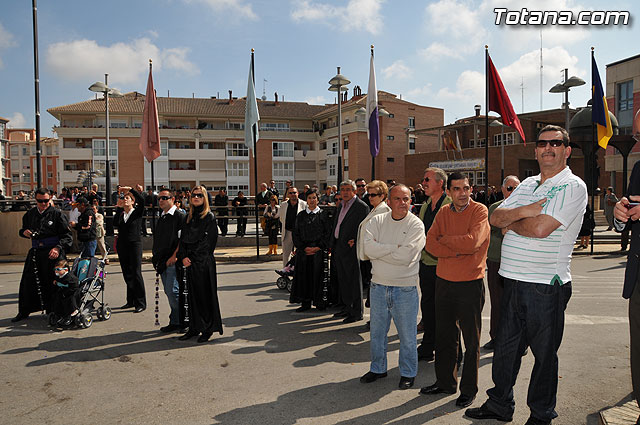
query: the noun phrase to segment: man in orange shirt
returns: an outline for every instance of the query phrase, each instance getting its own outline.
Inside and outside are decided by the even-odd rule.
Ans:
[[[467,407],[472,403],[478,390],[478,376],[479,344],[481,328],[481,313],[484,303],[484,276],[490,232],[487,207],[472,200],[470,196],[471,189],[467,177],[455,171],[447,179],[447,192],[453,203],[441,209],[436,216],[434,222],[427,235],[426,250],[438,259],[435,299],[436,311],[435,362],[436,383],[419,390],[423,394],[455,394],[457,390],[457,375],[458,325],[461,330],[466,348],[460,388],[461,393],[456,402],[457,407]]]

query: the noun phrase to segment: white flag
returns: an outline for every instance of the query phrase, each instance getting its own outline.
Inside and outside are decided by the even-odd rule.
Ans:
[[[246,100],[245,119],[245,144],[250,150],[253,149],[255,153],[254,139],[256,143],[259,138],[258,123],[260,119],[255,92],[253,69],[253,55],[252,53],[249,74]],[[255,140],[253,134],[255,131]]]

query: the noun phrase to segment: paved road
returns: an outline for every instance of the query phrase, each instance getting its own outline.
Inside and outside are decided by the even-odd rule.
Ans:
[[[135,423],[194,424],[383,424],[460,424],[493,422],[471,422],[455,406],[455,396],[433,397],[418,395],[419,387],[435,382],[433,363],[421,362],[415,390],[398,391],[398,338],[393,327],[390,335],[389,377],[367,386],[359,383],[358,378],[368,370],[369,337],[361,322],[347,326],[325,314],[292,314],[295,306],[288,303],[287,292],[276,289],[273,270],[280,262],[256,264],[219,264],[219,292],[226,333],[205,345],[176,340],[178,335],[163,335],[155,328],[152,308],[140,314],[116,311],[108,322],[95,322],[90,329],[59,332],[49,332],[43,317],[36,315],[14,327],[8,320],[16,314],[17,288],[22,267],[14,264],[0,264],[0,370],[4,390],[0,391],[0,424]],[[560,351],[559,424],[597,424],[597,411],[627,401],[631,390],[629,373],[627,303],[620,298],[624,257],[603,256],[574,258],[574,293],[568,308],[564,340]],[[526,390],[532,365],[532,355],[525,357],[516,388],[516,412],[513,422],[523,424],[528,416]],[[110,266],[106,298],[113,307],[124,303],[124,284],[117,266]],[[480,394],[474,406],[479,406],[490,383],[491,353],[481,352]],[[149,305],[153,305],[153,272],[147,264],[144,269]],[[487,298],[482,343],[488,340],[489,303]],[[168,311],[165,295],[160,292],[161,316],[165,325]]]

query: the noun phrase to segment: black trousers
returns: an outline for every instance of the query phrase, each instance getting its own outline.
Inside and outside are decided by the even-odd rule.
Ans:
[[[221,235],[224,236],[227,234],[228,230],[228,218],[226,218],[226,214],[224,215],[218,213],[217,222]]]
[[[350,317],[361,318],[363,317],[362,280],[359,265],[357,258],[344,258],[352,255],[355,257],[355,246],[352,252],[341,253],[335,252],[332,255],[332,260],[336,267],[337,277],[341,302],[345,303],[345,310]]]
[[[127,304],[137,307],[146,308],[146,297],[144,283],[141,272],[142,254],[142,241],[137,241],[131,242],[118,240],[117,252],[124,280],[127,286]]]
[[[504,288],[504,278],[498,273],[500,266],[500,262],[495,262],[487,259],[487,280],[490,297],[491,307],[490,326],[490,330],[489,332],[491,340],[495,340],[497,336],[497,331],[500,321],[501,305],[501,301]]]
[[[637,281],[631,297],[629,300],[629,313],[630,341],[630,359],[632,379],[632,384],[634,396],[639,406],[640,406],[640,285]]]
[[[420,262],[419,273],[419,282],[421,294],[421,298],[420,305],[424,330],[422,342],[418,348],[418,354],[424,356],[430,356],[434,353],[435,345],[436,320],[435,307],[436,283],[436,270],[437,266],[429,266]]]
[[[479,344],[482,320],[481,315],[485,297],[483,279],[464,282],[451,282],[437,277],[436,286],[436,330],[435,353],[435,369],[438,387],[451,391],[457,391],[457,356],[459,348],[459,328],[462,332],[465,346],[464,364],[460,384],[460,394],[475,396],[478,390]]]

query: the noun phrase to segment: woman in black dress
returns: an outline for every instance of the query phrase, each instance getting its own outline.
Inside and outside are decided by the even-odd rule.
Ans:
[[[185,340],[201,334],[197,341],[201,343],[208,341],[213,332],[223,333],[222,323],[217,293],[217,281],[215,260],[213,255],[218,238],[216,220],[210,209],[206,189],[202,186],[195,186],[191,192],[188,217],[181,233],[179,248],[177,258],[183,263],[188,292],[188,310],[189,328],[187,332],[178,339]]]
[[[331,225],[327,214],[318,207],[318,191],[314,189],[307,194],[307,208],[299,213],[296,219],[293,235],[293,240],[296,251],[296,259],[295,272],[291,295],[291,302],[299,302],[303,303],[296,311],[300,312],[309,310],[312,304],[322,311],[327,307],[328,287],[328,277],[325,263],[330,241]]]
[[[136,190],[126,186],[122,186],[118,189],[119,195],[114,220],[114,227],[118,229],[116,247],[120,265],[127,288],[126,303],[121,309],[134,308],[134,314],[146,310],[146,297],[144,283],[141,272],[142,256],[142,241],[141,234],[144,223],[144,200],[140,194],[143,189],[139,184]]]

